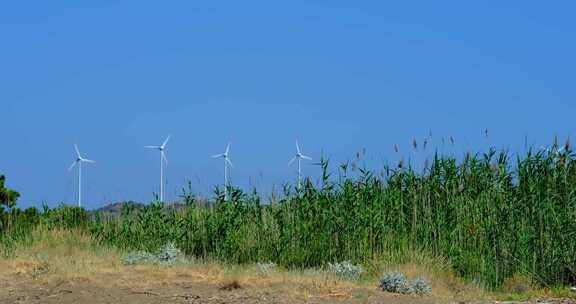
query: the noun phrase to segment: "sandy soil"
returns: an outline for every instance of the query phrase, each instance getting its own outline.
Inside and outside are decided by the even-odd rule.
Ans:
[[[429,298],[403,297],[381,292],[377,290],[339,288],[335,286],[333,290],[329,288],[314,286],[298,286],[298,284],[288,283],[289,287],[278,284],[271,284],[265,287],[243,283],[233,280],[221,283],[196,282],[191,278],[182,277],[171,281],[164,281],[157,283],[135,284],[130,288],[121,277],[109,276],[105,284],[96,283],[92,280],[83,279],[63,280],[51,282],[41,281],[18,277],[7,278],[0,286],[0,303],[85,303],[89,304],[112,303],[262,303],[437,303],[439,299]]]

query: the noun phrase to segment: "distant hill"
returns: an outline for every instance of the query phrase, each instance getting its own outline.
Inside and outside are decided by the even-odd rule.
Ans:
[[[107,218],[120,216],[122,214],[122,210],[125,205],[129,205],[133,206],[135,212],[142,210],[147,204],[131,201],[126,202],[120,202],[112,203],[100,208],[91,211],[88,213],[94,214],[98,213],[104,217]],[[181,202],[175,202],[173,203],[165,203],[164,207],[166,211],[175,210],[181,210],[187,208],[185,204]],[[197,204],[205,206],[209,204],[207,201],[202,200],[198,200]]]
[[[132,205],[133,205],[135,210],[141,210],[145,205],[146,204],[130,201],[128,202],[120,202],[112,203],[103,207],[97,209],[92,211],[92,213],[99,213],[103,214],[120,215],[122,211],[123,206],[127,204]]]

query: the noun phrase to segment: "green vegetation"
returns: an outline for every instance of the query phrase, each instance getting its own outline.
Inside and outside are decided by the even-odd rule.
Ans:
[[[189,191],[183,196],[188,208],[167,211],[161,203],[152,203],[139,211],[127,206],[119,218],[89,217],[83,209],[62,207],[11,219],[11,229],[4,222],[1,239],[5,253],[9,251],[8,240],[23,239],[33,226],[79,228],[88,232],[99,242],[129,251],[139,250],[155,252],[171,241],[187,255],[236,263],[271,262],[286,268],[325,267],[330,263],[345,261],[364,266],[370,272],[383,257],[395,255],[399,262],[411,252],[416,251],[447,259],[455,272],[464,278],[492,289],[499,287],[507,279],[519,274],[532,280],[535,285],[551,287],[576,283],[576,168],[572,151],[566,148],[562,153],[550,152],[529,153],[510,161],[509,153],[492,150],[485,154],[467,155],[461,160],[452,157],[436,155],[422,172],[401,165],[395,168],[386,168],[383,176],[364,170],[351,174],[346,166],[341,166],[337,179],[330,177],[327,160],[321,163],[324,172],[322,186],[316,187],[308,180],[300,190],[286,187],[282,199],[263,204],[257,193],[247,194],[238,189],[230,189],[230,200],[226,202],[219,191],[213,203],[199,204]]]
[[[5,187],[5,181],[6,179],[4,175],[0,175],[0,208],[4,209],[5,208],[9,209],[13,208],[16,204],[16,202],[20,195],[19,193],[13,190],[9,189]]]

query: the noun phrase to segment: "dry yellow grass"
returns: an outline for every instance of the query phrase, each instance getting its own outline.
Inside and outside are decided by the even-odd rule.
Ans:
[[[379,293],[377,277],[356,282],[343,281],[328,273],[314,270],[292,271],[280,271],[269,274],[260,274],[255,266],[225,265],[208,261],[192,261],[169,267],[152,265],[123,266],[122,261],[123,253],[116,249],[98,245],[88,235],[81,232],[60,230],[50,231],[40,229],[33,233],[32,240],[28,245],[16,248],[13,256],[0,259],[0,280],[31,280],[40,284],[52,285],[61,283],[88,282],[100,286],[145,290],[149,288],[162,286],[181,287],[199,283],[222,286],[236,282],[243,288],[260,292],[281,293],[287,298],[306,302],[312,299],[351,299]],[[402,271],[409,277],[423,276],[431,282],[433,287],[433,298],[441,301],[479,299],[488,299],[494,297],[480,288],[465,283],[456,277],[440,263],[426,256],[414,253],[414,258],[401,264],[375,266],[378,272],[389,271]]]
[[[95,246],[90,237],[79,231],[72,232],[61,230],[48,231],[44,230],[38,230],[34,232],[29,246],[21,245],[15,249],[14,256],[0,260],[0,273],[4,275],[29,275],[35,278],[49,278],[60,276],[73,279],[74,278],[88,277],[97,273],[111,273],[118,272],[121,266],[119,253],[113,249]]]

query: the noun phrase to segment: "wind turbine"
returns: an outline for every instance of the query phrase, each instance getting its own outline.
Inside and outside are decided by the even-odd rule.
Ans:
[[[227,190],[228,184],[228,166],[229,164],[232,168],[234,167],[229,157],[229,152],[231,143],[229,142],[227,145],[225,152],[221,154],[213,155],[212,158],[223,158],[224,160],[224,194],[225,200],[228,200]]]
[[[166,157],[164,152],[166,145],[170,139],[172,135],[168,135],[168,136],[162,144],[163,145],[157,146],[145,146],[145,148],[152,149],[156,149],[160,151],[160,202],[163,202],[163,179],[164,163],[168,164],[168,161]]]
[[[77,164],[78,166],[78,207],[81,207],[82,191],[81,193],[82,179],[82,163],[95,163],[95,161],[87,159],[82,157],[80,153],[77,145],[75,144],[74,146],[77,158],[76,159],[71,165],[67,171],[71,171]]]
[[[304,159],[308,160],[312,160],[313,159],[303,154],[302,153],[298,142],[296,139],[296,144],[297,152],[295,156],[289,161],[288,166],[292,165],[292,162],[293,164],[295,160],[298,160],[298,188],[300,188],[301,184],[301,160]]]

